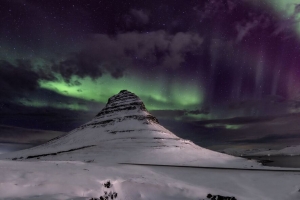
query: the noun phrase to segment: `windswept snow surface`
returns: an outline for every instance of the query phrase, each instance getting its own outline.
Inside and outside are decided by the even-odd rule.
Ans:
[[[118,199],[122,200],[139,199],[206,199],[206,195],[210,193],[215,195],[234,196],[239,200],[268,200],[281,199],[291,200],[300,198],[300,172],[268,172],[246,171],[235,171],[212,169],[199,169],[183,168],[123,165],[118,163],[138,163],[174,165],[247,168],[265,168],[254,162],[219,153],[202,148],[189,141],[181,139],[160,125],[155,117],[147,111],[142,101],[135,95],[127,91],[121,91],[120,93],[110,98],[105,108],[91,121],[72,131],[67,135],[53,140],[45,144],[29,149],[0,155],[0,199],[51,199],[55,200],[72,199],[87,199],[102,196],[107,189],[102,184],[109,180],[114,184],[112,190],[118,193]]]
[[[300,198],[299,190],[300,184],[299,180],[300,173],[261,172],[241,171],[212,170],[206,169],[193,169],[158,167],[130,166],[122,165],[102,165],[98,163],[88,163],[77,161],[36,161],[32,162],[20,161],[0,161],[1,174],[0,175],[0,199],[62,199],[88,199],[92,197],[98,197],[108,190],[102,186],[106,181],[110,180],[113,184],[112,190],[118,193],[118,199],[126,200],[135,199],[198,199],[204,199],[208,193],[215,194],[220,194],[226,196],[234,196],[239,200],[295,200]]]

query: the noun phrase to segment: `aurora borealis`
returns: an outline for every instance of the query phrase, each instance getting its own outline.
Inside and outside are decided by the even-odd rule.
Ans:
[[[167,110],[193,108],[201,102],[201,90],[194,84],[184,83],[180,86],[177,82],[172,83],[168,96],[163,88],[164,82],[164,78],[156,79],[154,83],[150,80],[142,80],[137,77],[130,76],[124,77],[114,80],[113,81],[109,75],[105,75],[98,79],[92,79],[87,77],[80,79],[72,77],[70,81],[80,80],[80,85],[75,85],[69,86],[71,84],[61,79],[54,82],[48,81],[41,81],[39,84],[40,87],[46,89],[59,93],[59,94],[96,102],[106,103],[108,98],[118,93],[123,88],[129,88],[130,91],[140,94],[139,96],[147,103],[149,110],[169,109]],[[178,90],[182,91],[181,94],[177,93]]]
[[[196,141],[218,141],[233,142],[259,139],[276,134],[276,140],[268,142],[281,143],[283,134],[288,138],[295,138],[296,130],[300,130],[297,120],[290,116],[297,116],[300,111],[300,0],[193,0],[189,1],[179,0],[144,1],[130,0],[123,1],[111,0],[72,0],[68,1],[54,0],[0,0],[0,109],[1,113],[0,124],[33,128],[68,131],[93,117],[106,103],[108,98],[123,89],[133,92],[143,100],[147,108],[166,126],[176,133],[190,136],[185,133],[178,133],[185,127]],[[290,126],[293,130],[274,131],[265,117],[282,121],[282,127]],[[229,119],[242,119],[238,123]]]

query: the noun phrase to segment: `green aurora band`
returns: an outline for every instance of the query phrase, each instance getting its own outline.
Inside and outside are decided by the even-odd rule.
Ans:
[[[44,107],[51,107],[59,109],[77,110],[82,110],[87,111],[88,109],[88,107],[84,105],[81,105],[77,103],[71,103],[69,104],[61,102],[59,103],[53,103],[47,102],[40,100],[34,100],[30,101],[25,99],[20,99],[19,102],[20,103],[26,106],[41,108]]]
[[[163,110],[186,109],[188,110],[193,109],[198,109],[203,101],[204,97],[204,93],[200,86],[196,82],[190,81],[174,81],[167,83],[163,77],[160,77],[154,80],[145,80],[132,76],[127,76],[117,79],[115,79],[108,75],[105,75],[100,78],[94,80],[89,77],[81,78],[73,75],[68,83],[61,77],[57,76],[59,80],[53,81],[40,80],[39,82],[40,88],[49,90],[65,96],[73,97],[89,101],[93,101],[101,103],[106,103],[109,97],[116,94],[121,90],[126,89],[138,95],[142,99],[149,110]],[[81,84],[71,84],[77,81]]]
[[[300,25],[299,21],[300,17],[299,8],[295,7],[300,4],[300,0],[264,0],[272,7],[273,7],[278,14],[286,20],[291,20],[289,19],[294,18],[295,22],[297,22],[298,23],[294,23],[294,27],[300,37]],[[297,9],[299,10],[294,10]]]
[[[211,123],[213,124],[209,124],[205,125],[205,127],[210,128],[217,128],[221,127],[226,129],[233,130],[241,129],[243,126],[244,125],[237,125],[227,124],[215,123]]]

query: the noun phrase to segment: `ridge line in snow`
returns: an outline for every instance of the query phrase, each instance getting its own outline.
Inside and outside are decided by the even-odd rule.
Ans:
[[[290,169],[292,170],[286,169],[281,169],[283,170],[275,169],[268,169],[246,168],[237,168],[219,167],[213,167],[195,166],[177,165],[173,165],[155,164],[137,163],[119,163],[117,164],[124,165],[130,165],[145,166],[162,167],[169,167],[186,168],[193,168],[206,169],[223,170],[233,170],[250,171],[260,171],[277,172],[300,172],[300,170]]]

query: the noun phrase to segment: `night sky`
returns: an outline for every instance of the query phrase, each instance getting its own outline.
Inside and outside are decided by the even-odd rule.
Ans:
[[[104,107],[109,97],[124,89],[135,93],[143,100],[148,110],[159,119],[161,123],[179,136],[193,140],[197,144],[217,149],[222,145],[249,146],[268,146],[300,144],[300,0],[143,0],[83,0],[0,0],[0,125],[0,142],[7,143],[16,142],[36,144],[36,134],[24,134],[20,131],[14,135],[15,140],[9,139],[10,132],[6,132],[7,126],[59,131],[69,131],[88,121]],[[50,139],[52,132],[46,138],[43,133],[40,139]]]

